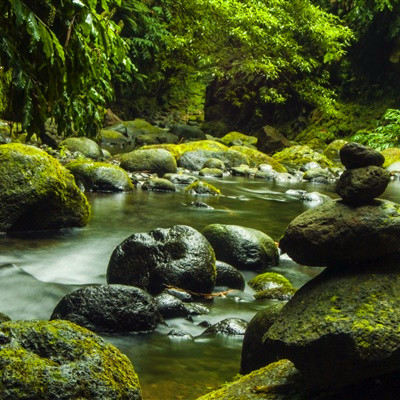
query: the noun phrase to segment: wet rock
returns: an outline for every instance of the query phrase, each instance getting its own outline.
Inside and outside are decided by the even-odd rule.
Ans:
[[[242,133],[233,131],[234,132],[230,132],[223,136],[220,140],[221,142],[228,146],[237,145],[235,144],[240,143],[247,146],[254,146],[256,145],[258,140],[257,137],[246,135]]]
[[[203,168],[215,168],[219,169],[223,171],[225,170],[225,165],[223,161],[217,158],[208,158],[203,165]]]
[[[384,169],[376,166],[370,166],[362,168],[357,168],[344,171],[339,180],[336,187],[336,192],[345,202],[356,205],[364,204],[369,202],[378,197],[384,193],[390,181],[390,173]]]
[[[311,182],[318,183],[328,183],[334,180],[334,177],[332,173],[327,169],[320,168],[316,168],[314,169],[310,169],[305,172],[303,176],[303,179]]]
[[[142,188],[142,189],[146,190],[155,191],[172,192],[176,191],[176,188],[174,184],[170,181],[166,179],[160,178],[149,178],[143,183]]]
[[[76,185],[73,176],[55,159],[42,150],[33,147],[20,144],[6,144],[0,146],[0,231],[54,229],[85,226],[89,220],[90,208],[86,198]]]
[[[390,259],[381,259],[367,265],[361,265],[357,268],[345,270],[327,269],[311,281],[304,285],[284,307],[264,337],[265,350],[274,358],[289,358],[313,386],[324,388],[339,387],[397,371],[400,360],[400,332],[398,328],[400,323],[400,288],[399,255]]]
[[[309,147],[304,145],[297,145],[286,148],[279,152],[274,154],[273,157],[276,161],[283,163],[288,163],[296,166],[299,168],[310,162],[316,162],[323,168],[332,167],[333,165],[332,161],[325,156],[315,151]]]
[[[237,176],[250,176],[254,175],[258,172],[257,168],[252,168],[246,165],[242,165],[240,166],[231,168],[231,171],[232,175]]]
[[[265,268],[271,265],[275,265],[278,261],[278,251],[273,239],[266,234],[258,230],[234,225],[212,224],[205,227],[203,231],[204,235],[214,248],[216,255],[218,259],[234,266],[239,269],[260,269]]]
[[[177,225],[169,229],[156,229],[148,233],[138,233],[131,236],[118,245],[111,256],[107,272],[107,283],[117,283],[136,286],[147,290],[153,294],[160,294],[168,285],[199,293],[211,293],[215,283],[215,256],[212,248],[204,236],[194,229],[188,226]]]
[[[160,313],[165,319],[181,317],[185,317],[193,315],[199,315],[204,314],[210,312],[207,308],[199,305],[193,304],[188,304],[184,302],[178,298],[166,292],[164,292],[159,295],[155,297],[158,309]]]
[[[374,166],[380,167],[384,164],[385,158],[381,153],[367,146],[362,145],[358,143],[352,142],[343,146],[340,151],[340,159],[343,165],[348,169],[361,168],[361,167]]]
[[[163,178],[166,179],[170,180],[172,183],[177,184],[183,184],[188,185],[194,182],[198,181],[198,178],[195,176],[182,173],[166,173],[168,174],[164,174]]]
[[[194,340],[193,336],[187,332],[186,332],[179,330],[171,330],[168,334],[169,337],[173,339],[186,340]]]
[[[254,296],[257,299],[269,299],[285,301],[289,300],[292,297],[296,290],[293,287],[288,279],[281,275],[277,273],[273,272],[268,272],[258,275],[250,280],[248,284],[251,288],[257,292]]]
[[[268,353],[268,349],[263,346],[262,338],[275,321],[284,304],[285,303],[274,303],[256,314],[250,321],[245,332],[242,349],[240,372],[242,374],[246,374],[263,367],[275,361],[275,359]]]
[[[332,198],[327,195],[319,193],[320,192],[308,192],[304,190],[300,190],[290,189],[285,192],[286,194],[300,199],[301,200],[306,202],[319,203],[329,202],[333,200]]]
[[[216,260],[216,269],[217,273],[216,278],[216,286],[225,286],[232,289],[244,290],[245,286],[245,281],[243,275],[236,268],[229,264],[221,261]]]
[[[215,177],[219,178],[223,177],[223,172],[221,169],[215,168],[202,168],[199,173],[200,176],[209,177]]]
[[[200,128],[196,126],[192,126],[184,124],[175,124],[170,127],[170,131],[174,134],[180,139],[198,139],[202,140],[206,138],[204,133]]]
[[[338,200],[322,204],[296,217],[289,225],[280,241],[280,247],[282,251],[287,253],[293,260],[300,264],[312,266],[335,266],[344,268],[355,263],[361,263],[387,255],[397,253],[400,249],[400,205],[385,200],[375,200],[370,204],[354,207]]]
[[[66,167],[74,176],[77,183],[83,185],[86,191],[103,192],[110,192],[129,191],[133,190],[133,185],[126,171],[119,167],[111,164],[87,161],[74,161],[66,165]]]
[[[184,302],[189,302],[193,301],[193,296],[187,292],[184,291],[171,288],[167,289],[162,293],[166,293],[171,295],[183,301]]]
[[[236,335],[244,335],[246,329],[248,324],[245,320],[238,318],[227,318],[219,322],[206,329],[201,335],[210,334],[215,334]]]
[[[89,158],[96,159],[102,158],[103,154],[100,147],[97,143],[90,139],[85,137],[71,137],[64,140],[59,144],[59,148],[63,147],[67,148],[71,152],[78,152],[84,156]]]
[[[176,161],[173,155],[169,151],[162,149],[147,149],[143,150],[137,150],[124,154],[120,156],[120,167],[130,172],[139,171],[147,171],[152,173],[156,173],[161,176],[167,173],[175,173],[177,169]]]
[[[275,180],[278,174],[279,173],[272,169],[270,170],[260,170],[255,173],[254,177],[260,179],[271,180]]]
[[[192,201],[194,202],[190,202],[188,205],[195,208],[206,209],[214,209],[213,207],[204,202],[198,201]]]
[[[321,167],[319,163],[312,161],[313,162],[309,162],[303,165],[300,169],[305,172],[309,170],[316,169],[321,169]]]
[[[287,173],[280,173],[276,175],[274,179],[276,183],[299,183],[302,179],[303,173],[302,176],[298,176],[293,174]]]
[[[220,190],[214,186],[205,182],[201,181],[196,181],[191,184],[185,188],[185,192],[191,194],[196,195],[217,196],[221,194]]]
[[[61,400],[80,399],[84,398],[98,400],[105,399],[128,400],[138,400],[142,398],[138,378],[131,364],[125,355],[95,334],[85,329],[66,321],[20,321],[16,322],[6,322],[0,325],[0,331],[11,339],[8,343],[0,347],[0,376],[1,382],[0,395],[2,399],[56,399]]]
[[[151,296],[141,289],[132,286],[114,285],[99,285],[101,286],[83,288],[64,296],[54,309],[50,319],[59,319],[68,320],[96,332],[105,333],[123,333],[153,331],[161,319],[155,301]]]

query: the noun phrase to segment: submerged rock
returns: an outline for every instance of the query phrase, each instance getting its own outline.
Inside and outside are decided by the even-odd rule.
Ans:
[[[277,263],[279,257],[277,248],[272,238],[266,234],[258,230],[241,226],[218,224],[212,224],[205,227],[203,231],[204,235],[214,248],[216,255],[218,259],[234,266],[239,269],[261,269]]]
[[[101,400],[105,399],[126,400],[141,400],[141,391],[137,375],[127,357],[116,348],[88,330],[66,321],[19,321],[17,322],[6,322],[0,325],[0,332],[10,340],[0,346],[0,378],[2,383],[0,389],[0,398],[5,400],[24,399],[56,399],[60,400],[85,399]]]
[[[141,289],[132,286],[116,285],[101,285],[99,286],[83,288],[64,296],[55,308],[50,319],[59,319],[68,320],[96,332],[105,333],[124,333],[153,331],[161,318],[154,300],[151,296]]]
[[[85,196],[76,185],[73,176],[55,159],[43,151],[34,147],[20,144],[6,144],[0,146],[0,231],[54,229],[85,226],[89,220],[90,208]]]
[[[206,329],[201,335],[210,334],[215,334],[236,335],[244,335],[246,329],[248,324],[245,320],[238,318],[227,318],[219,322]]]
[[[136,286],[147,290],[153,294],[160,294],[168,285],[199,293],[211,293],[215,283],[215,257],[213,249],[204,236],[190,226],[177,225],[169,229],[156,229],[148,233],[138,233],[129,237],[116,247],[110,259],[107,271],[107,283],[117,283]]]
[[[232,289],[244,290],[245,286],[245,281],[243,275],[236,268],[229,264],[221,261],[216,260],[216,273],[217,271],[216,280],[216,286],[225,286]]]
[[[214,186],[206,182],[200,181],[196,181],[191,184],[185,188],[185,192],[188,193],[195,195],[206,195],[217,196],[221,194],[220,190]]]
[[[274,358],[289,358],[313,386],[324,388],[343,386],[366,379],[398,371],[400,359],[400,309],[400,260],[398,256],[391,259],[381,259],[373,263],[349,270],[337,270],[327,269],[300,289],[284,307],[264,337],[265,350]]]
[[[155,299],[159,312],[165,319],[181,317],[187,317],[193,315],[199,315],[208,313],[210,311],[205,307],[200,305],[194,304],[189,304],[185,303],[181,300],[173,295],[166,292],[164,292],[155,297]]]

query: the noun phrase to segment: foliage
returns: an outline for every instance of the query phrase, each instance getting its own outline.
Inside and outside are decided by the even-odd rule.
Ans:
[[[375,128],[372,132],[365,131],[361,131],[356,134],[352,136],[351,140],[367,145],[378,150],[383,150],[387,148],[399,146],[400,142],[400,109],[387,109],[387,110],[383,117],[384,123]]]
[[[45,120],[49,117],[54,117],[60,130],[70,134],[75,131],[81,134],[94,135],[102,119],[99,107],[112,97],[111,77],[119,66],[130,67],[130,63],[125,56],[125,45],[118,33],[119,28],[111,20],[112,11],[109,7],[110,1],[102,0],[47,0],[40,2],[29,2],[25,0],[2,0],[0,6],[0,65],[7,69],[11,69],[13,74],[10,99],[13,113],[10,117],[16,120],[22,120],[24,128],[31,134],[35,132],[43,133]],[[116,0],[111,4],[120,2]]]

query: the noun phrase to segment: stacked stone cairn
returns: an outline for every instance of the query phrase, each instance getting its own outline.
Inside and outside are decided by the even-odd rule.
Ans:
[[[290,359],[313,389],[334,390],[398,372],[400,365],[400,204],[375,198],[384,192],[390,180],[390,174],[382,168],[384,158],[379,152],[355,143],[348,143],[340,151],[341,161],[346,168],[339,181],[336,190],[341,199],[323,204],[300,215],[290,223],[280,243],[280,248],[298,263],[310,266],[327,266],[324,271],[301,288],[283,308],[263,338],[263,346],[271,360]]]

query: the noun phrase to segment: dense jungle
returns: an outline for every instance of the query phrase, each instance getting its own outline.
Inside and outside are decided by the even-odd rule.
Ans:
[[[0,0],[0,400],[92,400],[300,400],[399,399],[400,328],[400,0]]]

